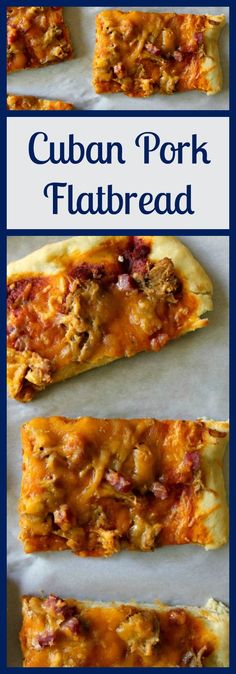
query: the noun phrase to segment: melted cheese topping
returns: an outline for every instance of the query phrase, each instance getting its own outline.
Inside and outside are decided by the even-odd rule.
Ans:
[[[139,237],[136,243],[106,250],[101,247],[97,256],[87,254],[65,260],[64,271],[50,276],[38,275],[25,275],[8,280],[8,318],[9,382],[10,394],[22,400],[30,400],[35,391],[42,389],[51,382],[77,373],[78,368],[86,369],[120,357],[129,357],[141,351],[158,351],[169,341],[192,329],[206,325],[207,321],[198,321],[198,297],[187,290],[186,283],[176,274],[172,261],[166,258],[154,264],[148,260],[149,248]]]
[[[121,91],[127,95],[144,97],[156,92],[163,94],[171,94],[175,91],[180,91],[198,89],[213,94],[214,84],[207,75],[204,62],[206,57],[206,36],[213,25],[219,26],[222,21],[221,17],[209,17],[204,15],[144,12],[132,11],[126,13],[118,10],[107,10],[102,12],[97,16],[96,29],[96,44],[94,62],[94,86],[97,93],[116,92]],[[220,67],[215,58],[209,59],[207,70],[213,70],[215,66]],[[214,44],[216,36],[211,36]]]
[[[61,101],[42,99],[30,96],[7,95],[7,109],[12,110],[69,110],[74,108],[72,104]]]
[[[73,600],[65,600],[51,595],[47,598],[27,597],[23,598],[23,626],[20,634],[25,667],[172,667],[193,667],[212,666],[208,662],[214,655],[214,651],[217,647],[217,638],[199,608],[199,615],[194,615],[190,609],[163,607],[160,611],[132,605],[91,606],[85,603]]]
[[[69,33],[63,19],[62,8],[58,7],[7,7],[7,70],[10,72],[20,69],[36,67],[50,63],[62,61],[71,57],[72,53],[72,48]]]
[[[220,546],[226,541],[224,526],[219,533],[207,526],[210,514],[224,508],[224,494],[218,494],[219,472],[211,489],[207,484],[208,476],[219,470],[220,458],[211,452],[208,457],[206,448],[217,444],[217,438],[225,438],[228,432],[210,429],[203,421],[160,421],[151,419],[129,420],[103,420],[87,418],[72,420],[59,417],[46,419],[35,419],[23,426],[23,474],[20,504],[21,520],[21,536],[26,552],[69,549],[80,555],[110,555],[124,548],[147,551],[168,544],[198,543],[208,546]]]

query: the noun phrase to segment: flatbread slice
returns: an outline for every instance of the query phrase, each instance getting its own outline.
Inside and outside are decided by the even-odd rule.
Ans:
[[[71,103],[67,103],[63,101],[55,100],[51,100],[43,99],[32,96],[21,96],[13,94],[9,94],[7,97],[7,109],[12,110],[24,110],[28,111],[35,110],[50,110],[54,111],[59,110],[70,110],[74,107]]]
[[[165,545],[197,543],[209,550],[222,546],[228,540],[228,517],[222,468],[222,461],[228,437],[228,422],[198,420],[194,421],[143,419],[111,419],[50,417],[33,419],[22,426],[23,470],[20,503],[20,536],[26,553],[50,550],[71,550],[79,556],[109,556],[124,549],[146,551]]]
[[[72,46],[68,29],[64,21],[62,7],[37,6],[31,7],[19,6],[21,7],[7,7],[7,71],[10,72],[27,68],[33,68],[54,63],[61,62],[72,57]]]
[[[52,594],[44,598],[25,596],[22,601],[23,621],[20,637],[25,667],[182,667],[186,668],[199,667],[229,667],[229,631],[228,608],[222,603],[210,598],[204,607],[169,606],[158,603],[150,604],[122,604],[118,603],[108,604],[84,602],[73,599],[62,599]]]
[[[132,356],[142,351],[158,351],[172,339],[207,325],[208,321],[203,315],[212,308],[212,285],[209,277],[187,248],[173,236],[79,236],[47,246],[8,266],[8,383],[10,396],[24,402],[31,400],[35,393],[52,383],[63,380],[95,367],[109,363],[118,358]]]
[[[97,94],[122,92],[131,97],[147,97],[154,93],[167,94],[184,91],[197,90],[210,94],[217,94],[222,88],[222,77],[218,46],[219,35],[226,20],[224,15],[162,13],[134,11],[124,12],[117,9],[107,9],[96,16],[96,42],[93,71],[93,84]]]

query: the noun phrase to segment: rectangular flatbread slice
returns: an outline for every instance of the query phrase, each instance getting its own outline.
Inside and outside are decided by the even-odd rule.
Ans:
[[[225,22],[225,16],[184,14],[134,11],[125,12],[115,9],[110,9],[98,13],[96,21],[96,42],[93,72],[93,84],[97,94],[122,92],[131,97],[145,97],[154,93],[169,94],[179,91],[199,90],[209,94],[216,94],[221,90],[222,78],[218,46],[220,32]]]
[[[20,260],[11,263],[8,267],[8,383],[10,396],[24,402],[31,400],[35,393],[52,383],[63,380],[95,367],[109,363],[119,358],[132,356],[142,351],[158,351],[170,341],[188,332],[206,326],[208,322],[204,314],[212,308],[212,284],[206,273],[187,248],[173,236],[78,236],[54,244],[50,244]]]
[[[62,599],[52,594],[44,598],[25,596],[22,601],[23,621],[20,637],[25,667],[182,667],[186,668],[199,667],[229,667],[229,629],[228,608],[222,603],[210,598],[204,607],[169,606],[157,603],[151,604],[138,604],[100,603],[84,602],[73,599]]]
[[[222,467],[222,461],[228,436],[228,422],[198,420],[194,421],[143,419],[111,419],[50,417],[33,419],[22,426],[23,470],[20,503],[20,536],[26,553],[39,551],[68,549],[80,556],[109,556],[123,549],[149,551],[157,547],[175,544],[199,543],[208,550],[222,546],[228,539],[228,519]]]
[[[63,17],[63,9],[60,7],[38,6],[32,7],[7,7],[7,71],[10,72],[27,68],[32,68],[63,61],[72,57],[72,47],[69,32]]]
[[[28,111],[35,110],[50,110],[54,111],[59,110],[70,110],[74,107],[71,103],[67,103],[63,101],[43,99],[32,96],[24,96],[9,94],[7,97],[7,110],[24,110]]]

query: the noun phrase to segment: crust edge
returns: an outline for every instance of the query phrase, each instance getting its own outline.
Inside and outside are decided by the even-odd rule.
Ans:
[[[222,88],[222,71],[220,59],[218,43],[221,31],[226,23],[226,18],[224,14],[219,15],[207,15],[207,19],[214,19],[219,20],[218,25],[210,25],[206,31],[204,37],[205,42],[206,56],[202,65],[202,74],[205,76],[210,88],[206,93],[209,95],[214,95],[220,92]]]

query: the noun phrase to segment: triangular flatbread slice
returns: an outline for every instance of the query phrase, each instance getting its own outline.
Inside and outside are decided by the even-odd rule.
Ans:
[[[48,245],[20,260],[10,264],[8,268],[8,381],[10,396],[22,401],[31,400],[35,393],[48,385],[119,358],[132,356],[142,351],[158,351],[170,341],[186,333],[207,325],[208,321],[203,315],[212,308],[212,285],[209,277],[187,248],[173,236],[80,236]]]

